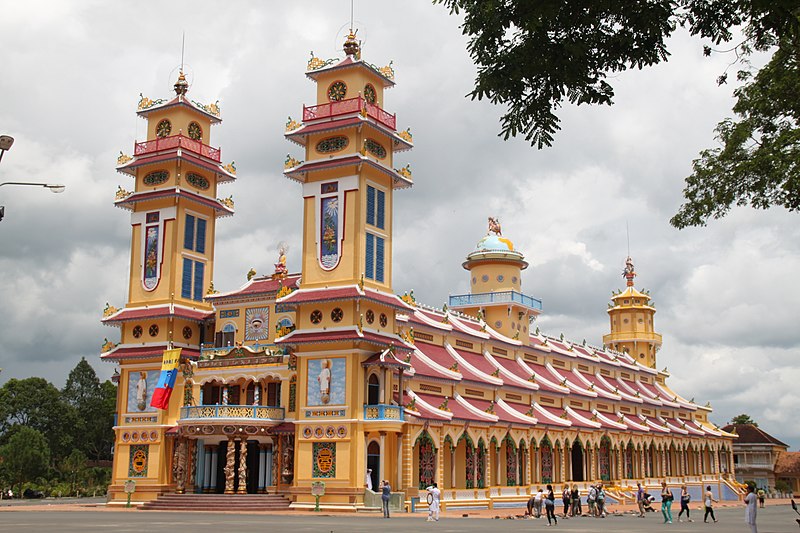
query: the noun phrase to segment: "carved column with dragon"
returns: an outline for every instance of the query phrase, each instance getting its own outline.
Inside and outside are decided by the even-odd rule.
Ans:
[[[226,462],[224,470],[225,480],[225,494],[234,494],[235,464],[235,442],[232,437],[228,437],[226,456]]]

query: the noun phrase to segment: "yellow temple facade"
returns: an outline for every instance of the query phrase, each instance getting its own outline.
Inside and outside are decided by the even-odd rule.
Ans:
[[[122,308],[107,307],[102,322],[121,329],[120,344],[106,343],[100,358],[119,364],[116,439],[110,504],[126,502],[126,482],[135,481],[134,502],[146,502],[166,494],[278,494],[296,508],[312,508],[324,482],[323,509],[374,508],[379,481],[391,482],[393,507],[407,507],[423,488],[437,482],[444,507],[523,502],[543,484],[606,482],[609,498],[630,502],[637,481],[651,488],[666,480],[673,487],[687,484],[696,495],[708,484],[723,499],[737,498],[741,489],[732,476],[731,436],[709,421],[710,408],[686,399],[667,386],[668,372],[655,369],[662,337],[654,330],[654,308],[648,294],[635,290],[632,260],[625,265],[626,289],[611,296],[609,333],[599,346],[549,336],[530,326],[543,310],[541,301],[522,292],[522,276],[528,264],[494,218],[463,264],[472,287],[468,294],[452,295],[443,310],[423,305],[412,295],[397,296],[392,289],[393,194],[414,185],[409,165],[399,168],[395,156],[414,147],[410,131],[397,130],[396,116],[385,110],[385,90],[395,85],[392,66],[379,68],[363,60],[359,43],[351,31],[344,45],[344,59],[310,59],[305,73],[317,86],[315,104],[303,107],[302,121],[288,121],[284,137],[304,151],[303,161],[287,155],[283,175],[298,184],[303,213],[301,273],[289,273],[283,249],[271,275],[248,274],[247,284],[227,292],[217,292],[212,283],[216,218],[234,215],[233,200],[218,197],[217,187],[235,180],[235,167],[221,163],[220,150],[210,144],[210,129],[221,121],[218,105],[193,102],[181,73],[173,100],[141,99],[137,113],[147,121],[147,141],[135,144],[133,157],[120,154],[117,170],[135,179],[132,192],[119,187],[114,204],[131,213],[131,255],[128,303]],[[167,410],[149,406],[165,349],[181,348],[182,363]]]

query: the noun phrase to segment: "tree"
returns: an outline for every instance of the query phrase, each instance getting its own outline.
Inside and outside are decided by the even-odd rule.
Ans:
[[[5,476],[9,479],[12,485],[17,487],[17,492],[21,495],[23,483],[41,476],[46,472],[50,458],[50,452],[47,441],[40,431],[22,425],[13,434],[5,445],[0,448],[0,456]]]
[[[64,402],[73,407],[79,422],[75,429],[75,438],[76,446],[90,459],[95,460],[110,459],[114,437],[113,428],[113,417],[116,410],[116,399],[117,387],[109,381],[101,384],[92,366],[82,357],[77,365],[69,374],[64,388],[61,393]]]
[[[730,424],[747,424],[752,425],[757,427],[758,425],[749,415],[745,414],[740,414],[740,415],[733,417]]]
[[[520,134],[540,149],[551,144],[560,125],[555,111],[564,104],[613,104],[614,91],[608,76],[633,68],[641,69],[669,59],[666,41],[678,27],[686,27],[691,35],[709,39],[715,46],[734,39],[734,30],[741,30],[744,39],[732,49],[738,60],[745,60],[754,51],[774,53],[771,62],[750,81],[734,93],[738,100],[734,110],[742,119],[740,123],[726,118],[716,129],[723,148],[704,151],[696,162],[684,193],[686,202],[670,222],[678,228],[705,224],[708,219],[724,216],[733,204],[764,208],[779,204],[791,210],[800,209],[800,179],[797,166],[800,140],[797,61],[800,56],[800,11],[797,0],[631,0],[625,3],[611,0],[432,0],[449,8],[452,13],[464,12],[463,34],[470,36],[468,50],[479,69],[471,99],[485,99],[508,107],[501,119],[501,135],[506,139]],[[739,81],[750,80],[751,72],[746,68],[739,72]],[[727,72],[716,80],[721,84],[727,82]],[[715,50],[706,45],[703,52],[709,55]]]

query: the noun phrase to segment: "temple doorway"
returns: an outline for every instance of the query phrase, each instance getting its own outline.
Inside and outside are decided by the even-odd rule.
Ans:
[[[572,480],[580,482],[584,481],[583,449],[581,443],[576,440],[571,447]]]
[[[370,476],[372,484],[372,490],[378,492],[380,474],[380,445],[374,441],[369,443],[367,450],[367,468],[371,471]]]

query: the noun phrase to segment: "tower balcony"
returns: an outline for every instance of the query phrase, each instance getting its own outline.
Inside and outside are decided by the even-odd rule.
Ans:
[[[285,411],[283,407],[254,405],[201,405],[199,406],[186,406],[181,408],[181,422],[196,421],[212,422],[221,420],[241,422],[282,422],[285,417]]]
[[[529,296],[516,291],[511,290],[509,291],[503,291],[484,293],[473,293],[461,295],[451,295],[449,298],[448,306],[455,309],[462,308],[475,307],[499,304],[515,304],[540,313],[543,309],[541,300]]]
[[[604,344],[623,342],[649,342],[661,345],[662,341],[662,335],[651,331],[650,332],[642,330],[632,330],[628,331],[621,331],[609,333],[603,336],[603,340]]]
[[[396,130],[396,115],[388,113],[377,105],[369,103],[363,97],[359,96],[354,98],[312,106],[303,106],[303,122],[336,117],[356,113],[362,113],[394,131]]]
[[[134,156],[146,156],[172,150],[183,149],[209,159],[218,163],[221,163],[221,152],[219,148],[215,148],[180,134],[176,135],[135,143],[134,152]]]
[[[375,420],[384,421],[404,421],[404,410],[403,406],[382,404],[364,404],[364,420],[371,421]]]

